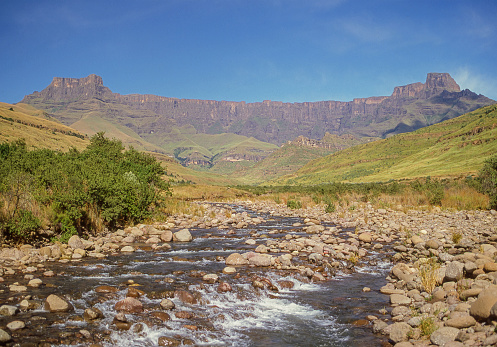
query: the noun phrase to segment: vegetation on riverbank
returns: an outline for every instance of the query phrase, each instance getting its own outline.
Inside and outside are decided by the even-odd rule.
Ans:
[[[80,152],[73,148],[68,152],[62,153],[46,149],[27,150],[25,142],[20,140],[10,144],[6,143],[0,145],[0,189],[1,193],[0,210],[0,239],[12,242],[23,242],[37,238],[40,230],[47,230],[61,241],[65,241],[74,234],[93,233],[102,231],[106,227],[111,228],[141,221],[152,216],[153,208],[162,204],[164,194],[169,194],[169,184],[161,178],[164,172],[159,162],[150,156],[132,149],[125,150],[120,141],[107,139],[101,132],[92,137],[86,149]]]

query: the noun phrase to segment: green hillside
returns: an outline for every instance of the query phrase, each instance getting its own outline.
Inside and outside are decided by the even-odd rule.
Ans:
[[[497,152],[497,105],[492,105],[477,110],[468,114],[409,133],[399,134],[386,139],[356,146],[310,162],[296,172],[270,182],[272,184],[297,184],[308,185],[340,181],[349,182],[370,182],[430,176],[456,176],[474,174],[481,168],[484,161]]]
[[[28,149],[41,148],[46,148],[64,152],[74,147],[80,150],[85,148],[89,144],[89,139],[79,132],[47,116],[46,113],[29,105],[19,104],[14,105],[0,102],[0,143],[7,142],[13,142],[20,139],[24,139]]]

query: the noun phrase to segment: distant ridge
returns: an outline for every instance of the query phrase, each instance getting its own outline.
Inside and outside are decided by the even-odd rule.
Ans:
[[[44,110],[65,124],[70,125],[78,121],[91,111],[97,112],[101,118],[127,127],[147,141],[157,145],[176,128],[193,126],[197,133],[210,134],[233,133],[280,145],[299,136],[304,136],[311,139],[321,139],[327,132],[336,135],[350,134],[358,138],[367,137],[379,138],[413,130],[464,114],[480,107],[495,103],[495,101],[467,90],[462,90],[448,73],[428,73],[425,83],[419,82],[394,88],[392,95],[355,99],[349,102],[331,101],[288,103],[267,100],[253,103],[172,98],[153,95],[120,95],[105,87],[101,76],[91,75],[85,78],[65,78],[55,77],[50,85],[43,90],[26,96],[22,101]]]

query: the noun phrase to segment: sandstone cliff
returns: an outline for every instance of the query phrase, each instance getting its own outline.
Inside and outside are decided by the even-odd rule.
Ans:
[[[181,99],[151,95],[122,95],[114,93],[104,86],[101,77],[94,75],[83,78],[54,78],[51,84],[42,91],[27,95],[21,102],[43,109],[69,126],[83,117],[87,113],[98,110],[103,118],[110,119],[127,127],[152,143],[160,143],[158,139],[171,133],[172,128],[193,125],[198,133],[214,134],[223,133],[235,133],[279,145],[299,136],[320,139],[328,132],[335,135],[351,134],[357,137],[382,137],[401,132],[409,131],[455,117],[478,108],[496,102],[481,95],[476,94],[468,90],[462,91],[448,73],[429,73],[425,83],[420,82],[395,88],[391,96],[374,97],[357,99],[349,102],[331,101],[288,103],[267,100],[253,103],[205,100]]]

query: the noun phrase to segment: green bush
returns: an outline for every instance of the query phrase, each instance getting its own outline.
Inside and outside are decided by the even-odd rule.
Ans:
[[[301,202],[297,200],[292,200],[292,199],[287,201],[287,207],[291,209],[298,209],[302,208],[302,206]]]
[[[41,222],[31,211],[23,210],[19,210],[13,217],[8,220],[5,226],[5,233],[8,237],[17,241],[24,241],[30,239],[32,235],[31,234],[36,232],[41,226]]]
[[[136,223],[152,216],[155,207],[161,205],[165,196],[169,194],[169,186],[161,177],[164,172],[160,164],[151,156],[132,149],[126,150],[120,141],[105,138],[103,133],[99,133],[91,138],[89,146],[82,152],[72,149],[66,154],[44,149],[28,151],[23,141],[10,144],[0,144],[0,190],[6,203],[2,210],[3,221],[1,230],[7,238],[12,234],[11,229],[17,235],[20,230],[13,227],[13,223],[22,222],[19,227],[31,231],[40,228],[41,224],[25,214],[34,206],[45,213],[45,219],[59,231],[61,240],[66,240],[71,236],[84,230],[91,233],[99,232],[104,227],[113,227]]]
[[[484,165],[479,174],[478,180],[480,181],[480,185],[482,193],[486,194],[490,197],[489,208],[493,209],[497,209],[497,155],[487,160]]]

